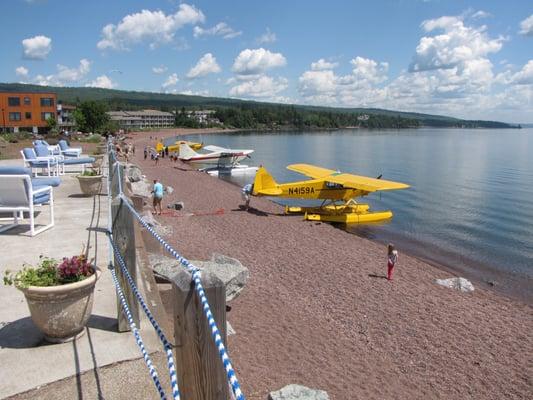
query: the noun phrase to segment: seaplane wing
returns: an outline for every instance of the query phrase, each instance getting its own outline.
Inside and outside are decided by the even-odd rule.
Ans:
[[[235,151],[233,150],[232,150],[214,145],[203,146],[204,150],[205,150],[213,152],[226,152],[224,153]]]
[[[297,172],[312,178],[317,179],[324,178],[333,174],[337,172],[337,171],[307,164],[292,164],[287,166],[287,169]]]
[[[405,184],[391,181],[350,174],[307,164],[293,164],[286,167],[289,169],[300,173],[315,179],[323,179],[328,182],[339,184],[347,188],[371,192],[387,190],[395,190],[408,188],[410,186]]]
[[[404,189],[409,187],[409,185],[397,182],[373,178],[344,173],[335,172],[334,174],[324,178],[327,182],[339,184],[346,188],[349,188],[369,192]]]
[[[212,152],[212,154],[216,153],[225,154],[244,155],[252,154],[255,151],[251,149],[233,149],[225,148],[214,145],[203,146],[204,150],[205,150]]]

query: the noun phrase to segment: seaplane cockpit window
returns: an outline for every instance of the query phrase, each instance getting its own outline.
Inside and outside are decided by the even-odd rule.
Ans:
[[[331,182],[326,182],[326,187],[329,189],[344,189],[343,185]]]

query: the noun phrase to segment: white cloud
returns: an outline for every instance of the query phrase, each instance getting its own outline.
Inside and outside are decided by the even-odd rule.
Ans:
[[[85,85],[87,87],[92,87],[110,89],[117,87],[117,84],[113,82],[110,78],[105,75],[100,75],[102,76],[99,76],[94,80],[90,82]]]
[[[469,61],[486,57],[489,53],[493,53],[497,52],[501,49],[504,39],[500,37],[496,39],[490,39],[486,32],[486,27],[482,26],[478,28],[465,26],[463,20],[459,17],[444,16],[436,19],[424,21],[421,26],[428,33],[438,29],[445,32],[434,36],[426,36],[422,37],[416,49],[416,53],[409,68],[411,72],[441,69],[461,68]]]
[[[527,64],[524,65],[522,69],[518,72],[513,74],[509,71],[499,75],[498,77],[500,82],[508,84],[521,85],[533,85],[533,60],[529,60]]]
[[[22,42],[23,47],[24,51],[24,58],[31,59],[36,59],[40,60],[45,59],[48,54],[52,48],[52,40],[48,37],[41,35],[39,35],[34,37],[25,39]]]
[[[286,58],[280,53],[273,53],[263,48],[257,49],[246,49],[240,52],[240,53],[235,60],[233,65],[232,70],[238,74],[243,75],[255,75],[264,73],[265,71],[273,68],[285,66],[286,64]]]
[[[39,74],[34,78],[34,82],[40,85],[49,86],[49,85],[56,86],[63,86],[67,84],[79,83],[88,74],[90,70],[90,66],[91,62],[86,59],[81,59],[78,67],[72,68],[59,64],[57,66],[57,74],[43,75]]]
[[[22,77],[27,77],[29,72],[29,70],[23,66],[20,66],[15,69],[15,71],[16,75]]]
[[[474,19],[478,19],[487,18],[491,16],[491,14],[487,12],[480,10],[472,14],[471,18]]]
[[[519,32],[520,34],[528,36],[533,36],[533,14],[527,18],[522,21],[521,20],[520,26],[521,30]]]
[[[372,105],[383,97],[384,90],[375,86],[387,80],[388,63],[384,62],[378,62],[358,56],[350,61],[354,68],[350,74],[344,75],[338,75],[331,69],[338,64],[326,62],[323,58],[311,64],[311,70],[304,72],[299,78],[299,84],[298,91],[306,101],[316,104],[320,104],[361,105]]]
[[[314,71],[328,70],[336,68],[338,65],[338,63],[335,63],[327,61],[322,58],[317,61],[312,63],[311,64],[311,70]]]
[[[162,65],[158,67],[152,67],[152,72],[156,74],[161,74],[165,73],[168,69],[166,66]]]
[[[230,96],[237,97],[243,97],[247,98],[250,97],[268,99],[275,101],[279,101],[276,96],[288,87],[288,80],[282,77],[274,78],[264,75],[262,75],[255,79],[245,81],[231,88],[229,92]]]
[[[366,81],[370,83],[375,84],[380,83],[387,79],[388,63],[386,62],[377,63],[376,61],[357,56],[356,58],[351,60],[350,62],[354,67],[352,72],[355,79],[359,81]]]
[[[137,13],[126,15],[117,25],[111,24],[106,25],[102,30],[102,39],[97,43],[97,47],[101,50],[110,49],[116,50],[127,49],[129,45],[149,41],[151,49],[155,47],[160,43],[167,43],[172,41],[177,30],[188,24],[196,24],[204,21],[205,17],[201,10],[187,4],[180,4],[179,9],[176,13],[167,15],[162,11],[157,11],[143,10]]]
[[[220,22],[211,28],[207,29],[202,28],[196,25],[193,30],[193,34],[196,39],[202,36],[221,36],[225,39],[231,39],[241,35],[243,31],[236,31],[224,22]]]
[[[202,56],[195,66],[190,69],[186,76],[187,78],[192,79],[203,77],[211,73],[220,73],[221,69],[217,62],[215,57],[211,53],[207,53],[203,56]]]
[[[266,32],[256,39],[257,43],[260,44],[265,44],[272,43],[276,42],[277,39],[276,34],[270,31],[270,28],[266,27]]]
[[[177,74],[175,73],[173,73],[167,77],[166,81],[162,84],[162,88],[164,89],[168,87],[176,85],[179,80]]]
[[[175,93],[186,95],[201,96],[209,96],[209,91],[207,90],[194,91],[190,90],[187,90],[183,91],[175,91]]]

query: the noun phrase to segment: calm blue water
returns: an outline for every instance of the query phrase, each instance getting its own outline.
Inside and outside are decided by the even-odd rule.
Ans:
[[[361,201],[369,202],[374,210],[391,208],[395,215],[389,223],[378,225],[355,225],[344,227],[349,231],[382,242],[394,242],[400,249],[430,261],[437,262],[478,281],[494,281],[499,289],[519,295],[530,302],[533,298],[533,129],[505,130],[416,129],[412,130],[349,130],[320,132],[242,133],[189,136],[190,139],[232,148],[252,148],[256,150],[249,163],[253,165],[263,164],[273,175],[278,182],[305,179],[302,175],[286,170],[285,166],[292,163],[309,163],[346,172],[371,176],[383,174],[383,178],[411,184],[411,189],[371,195]]]

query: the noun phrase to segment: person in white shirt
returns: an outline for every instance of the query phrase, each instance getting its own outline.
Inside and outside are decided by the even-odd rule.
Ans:
[[[253,184],[246,184],[246,185],[242,187],[241,191],[242,197],[245,202],[245,210],[247,210],[249,209],[249,205],[253,191]]]
[[[387,278],[389,281],[392,280],[392,276],[395,265],[398,261],[398,253],[395,249],[393,244],[388,244],[388,264],[387,262],[388,267]]]

